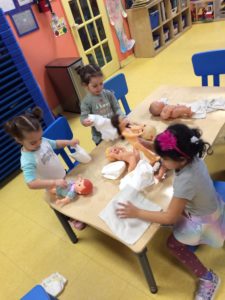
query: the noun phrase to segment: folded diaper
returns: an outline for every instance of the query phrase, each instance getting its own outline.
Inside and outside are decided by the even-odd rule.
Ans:
[[[126,163],[123,161],[118,161],[110,163],[103,167],[102,171],[101,172],[103,176],[104,177],[109,179],[113,179],[114,180],[120,177],[120,176],[124,171],[126,167]]]
[[[143,159],[141,159],[138,163],[135,169],[120,180],[119,190],[120,189],[121,190],[127,185],[131,186],[138,191],[142,191],[147,187],[155,183],[153,167],[149,164],[149,162]]]
[[[41,282],[41,286],[45,289],[47,293],[55,297],[56,296],[60,294],[63,290],[66,282],[67,282],[67,279],[63,276],[57,272],[50,275],[50,276],[46,278]]]

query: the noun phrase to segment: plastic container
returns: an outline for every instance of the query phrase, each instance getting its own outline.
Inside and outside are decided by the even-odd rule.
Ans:
[[[157,10],[153,11],[150,11],[149,15],[150,19],[151,27],[153,29],[159,26],[159,11]]]
[[[153,39],[154,49],[158,49],[160,46],[160,36],[158,35],[153,35]]]
[[[169,34],[169,28],[165,28],[163,29],[164,33],[164,41],[166,42],[170,39]]]
[[[179,23],[175,22],[173,24],[174,31],[174,35],[177,35],[178,33],[178,24]]]

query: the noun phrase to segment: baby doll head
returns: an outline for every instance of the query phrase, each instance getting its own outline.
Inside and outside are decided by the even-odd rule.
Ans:
[[[125,150],[125,148],[120,146],[115,146],[117,145],[110,147],[107,148],[105,152],[106,157],[109,161],[113,161],[112,162],[116,160],[113,156],[112,158],[112,154],[119,154]]]
[[[153,141],[155,137],[157,132],[156,133],[156,128],[154,126],[148,125],[144,125],[143,132],[141,135],[141,139],[142,138],[146,140]]]
[[[166,104],[160,101],[155,101],[151,103],[149,108],[149,112],[154,116],[160,116],[160,114],[165,106]]]
[[[126,117],[118,115],[114,115],[111,119],[112,126],[116,128],[119,136],[123,139],[124,139],[124,137],[141,136],[144,130],[144,125],[133,123],[135,122],[130,122],[130,120]]]
[[[76,194],[87,195],[91,193],[93,189],[93,185],[91,181],[90,180],[79,177],[75,182],[75,191],[78,193]]]
[[[130,126],[130,122],[129,122],[128,118],[124,117],[125,116],[121,116],[117,114],[113,116],[112,115],[111,120],[112,126],[116,128],[119,136],[122,138],[123,138],[122,135],[122,131],[123,133],[124,129]]]

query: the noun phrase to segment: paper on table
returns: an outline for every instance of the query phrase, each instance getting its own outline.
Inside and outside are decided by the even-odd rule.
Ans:
[[[119,208],[118,201],[123,203],[129,201],[138,207],[146,210],[155,211],[160,211],[161,207],[156,204],[148,199],[141,193],[135,190],[132,186],[127,186],[117,194],[113,198],[104,209],[100,212],[99,216],[108,226],[115,235],[124,242],[131,245],[135,243],[144,233],[150,225],[150,223],[137,219],[133,218],[121,219],[116,215],[116,208]]]

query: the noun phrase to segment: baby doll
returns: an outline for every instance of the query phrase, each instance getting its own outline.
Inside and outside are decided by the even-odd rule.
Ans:
[[[69,203],[75,198],[76,194],[86,195],[91,193],[93,189],[93,186],[90,180],[86,179],[81,178],[83,177],[79,177],[75,180],[70,180],[68,183],[68,184],[67,188],[63,188],[59,187],[53,188],[50,192],[55,195],[56,195],[56,204],[61,206],[65,205]]]
[[[162,101],[156,101],[152,102],[149,108],[149,112],[154,116],[159,116],[164,120],[170,119],[182,118],[189,118],[191,117],[193,113],[191,110],[191,108],[184,105],[169,105],[165,103]]]
[[[144,125],[139,125],[130,123],[130,121],[126,118],[122,116],[116,115],[111,118],[112,125],[117,129],[119,135],[126,139],[134,148],[135,149],[141,151],[149,161],[150,163],[153,167],[155,172],[155,176],[159,181],[163,179],[165,176],[166,170],[162,164],[161,163],[160,157],[155,154],[151,149],[151,145],[146,146],[140,141],[140,137],[143,132],[144,128]]]
[[[127,151],[125,147],[117,146],[113,146],[106,149],[106,157],[111,161],[119,160],[121,161],[125,161],[128,165],[128,172],[130,172],[135,168],[137,164],[140,159],[140,156],[139,151],[138,151],[134,148],[133,147],[133,151]]]
[[[147,148],[141,143],[139,138],[140,138],[144,131],[144,125],[133,124],[126,118],[122,116],[116,115],[111,118],[112,125],[117,129],[118,133],[121,137],[126,139],[135,149],[140,151],[144,153],[144,154],[149,160],[151,165],[154,165],[156,161],[160,161],[160,157],[155,154],[154,152]]]

